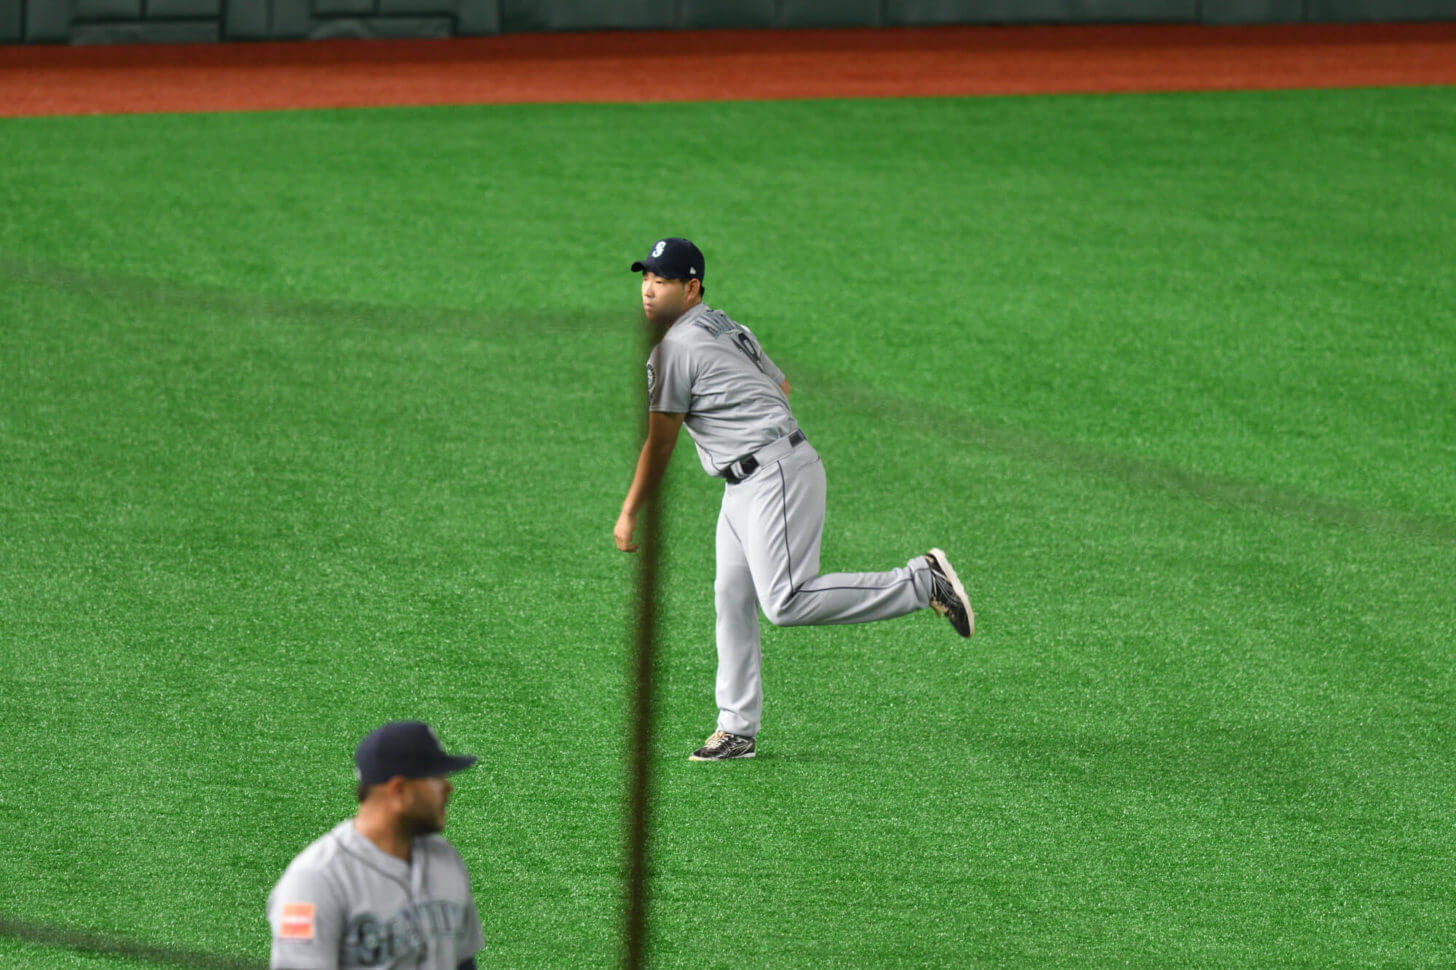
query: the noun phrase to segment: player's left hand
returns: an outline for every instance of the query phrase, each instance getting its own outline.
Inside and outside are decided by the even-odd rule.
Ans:
[[[635,552],[639,546],[633,541],[637,520],[636,514],[623,511],[620,515],[614,528],[614,536],[618,550],[625,552]]]

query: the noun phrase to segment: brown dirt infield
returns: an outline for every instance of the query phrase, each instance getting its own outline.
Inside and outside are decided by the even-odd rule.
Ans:
[[[642,32],[511,36],[427,41],[348,41],[187,46],[0,47],[0,116],[544,102],[634,102],[1168,91],[1456,84],[1456,23],[1243,27],[1155,26],[889,29],[883,30]]]

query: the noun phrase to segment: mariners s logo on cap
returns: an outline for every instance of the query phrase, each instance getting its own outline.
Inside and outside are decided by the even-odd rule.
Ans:
[[[651,272],[668,279],[684,279],[695,278],[701,281],[705,276],[704,254],[689,240],[678,237],[667,237],[657,241],[646,258],[634,262],[631,266],[632,272]]]

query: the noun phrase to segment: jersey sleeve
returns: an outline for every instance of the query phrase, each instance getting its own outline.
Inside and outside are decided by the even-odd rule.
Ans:
[[[665,338],[653,349],[648,362],[648,406],[650,411],[678,414],[686,414],[690,409],[692,384],[692,362],[687,348],[679,343],[670,343]]]
[[[456,956],[462,962],[480,952],[485,947],[485,941],[477,907],[472,894],[468,894],[468,900],[458,932]]]
[[[782,384],[786,379],[786,375],[773,361],[766,353],[762,353],[761,357],[764,373],[772,379],[775,384]]]
[[[337,970],[343,933],[344,913],[336,892],[321,872],[313,870],[296,870],[289,868],[268,898],[268,917],[272,932],[270,970]]]
[[[763,349],[761,343],[748,327],[742,327],[752,339],[759,351],[758,362],[764,374],[769,377],[776,384],[782,384],[787,377]]]
[[[463,858],[456,847],[437,836],[449,865],[455,869],[463,889],[464,899],[461,910],[461,917],[454,930],[455,940],[454,958],[457,964],[463,963],[481,951],[486,946],[477,906],[471,888],[471,879]]]

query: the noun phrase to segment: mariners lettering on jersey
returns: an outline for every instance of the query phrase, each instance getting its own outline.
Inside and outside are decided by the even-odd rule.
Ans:
[[[353,820],[345,820],[307,847],[287,868],[268,899],[268,917],[274,929],[271,966],[291,970],[456,970],[460,962],[485,946],[480,923],[462,858],[439,834],[414,838],[409,862],[387,854],[356,830]]]
[[[733,343],[762,371],[762,352],[749,332],[720,311],[708,310],[692,323],[711,335],[715,340],[726,334],[731,334]],[[650,380],[649,385],[649,394],[651,389],[651,364],[649,363]]]
[[[715,338],[734,331],[741,331],[742,327],[733,321],[722,312],[717,310],[707,310],[701,314],[693,321],[694,325],[706,331]]]
[[[733,461],[791,433],[797,426],[781,386],[785,378],[750,330],[733,321],[727,314],[700,303],[689,309],[671,326],[648,357],[655,375],[648,401],[649,410],[684,415],[684,425],[694,442],[705,473],[715,475]]]
[[[430,952],[430,937],[444,937],[452,935],[459,929],[465,908],[457,903],[445,900],[433,900],[406,907],[387,920],[382,920],[373,913],[361,913],[350,920],[343,935],[344,966],[370,967],[388,965],[402,958],[410,960],[421,959]]]

